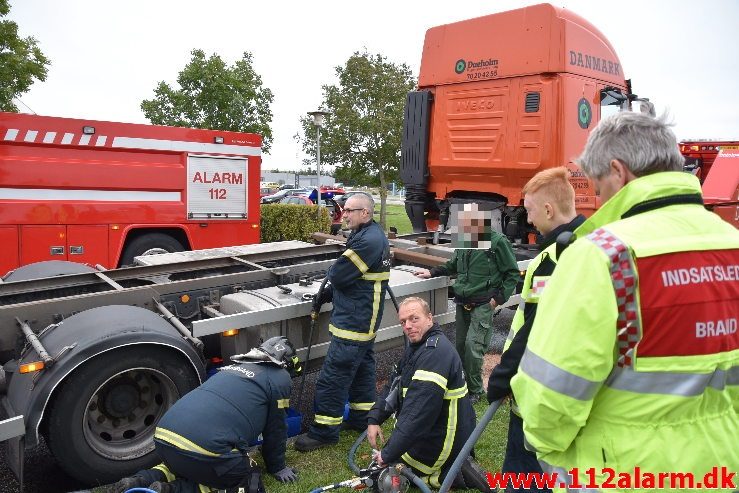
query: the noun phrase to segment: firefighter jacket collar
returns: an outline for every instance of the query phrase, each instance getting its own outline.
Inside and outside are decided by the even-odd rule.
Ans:
[[[679,172],[661,172],[637,178],[627,184],[605,203],[586,221],[576,231],[577,237],[580,238],[607,224],[620,220],[624,214],[634,207],[647,201],[662,198],[678,195],[700,195],[701,191],[698,179],[689,173]]]
[[[578,214],[574,219],[567,223],[560,225],[542,237],[540,242],[537,244],[540,251],[544,250],[555,242],[560,233],[567,231],[573,231],[584,223],[586,219],[582,214]]]
[[[365,223],[360,224],[357,228],[356,230],[352,230],[352,232],[350,235],[350,237],[358,233],[364,229],[370,226],[374,223],[375,223],[374,219],[371,219],[371,220]]]
[[[434,321],[433,324],[424,335],[420,341],[416,343],[411,343],[410,347],[414,349],[426,344],[427,340],[434,335],[438,337],[442,332],[440,327],[438,323]],[[431,347],[435,347],[437,345],[433,341],[427,345]]]

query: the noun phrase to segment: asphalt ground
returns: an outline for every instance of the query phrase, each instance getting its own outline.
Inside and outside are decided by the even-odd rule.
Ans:
[[[24,493],[53,493],[70,492],[84,489],[85,485],[71,478],[59,467],[43,442],[26,453]],[[494,355],[500,354],[513,316],[513,310],[504,309],[494,319],[494,331],[488,354],[492,357],[486,358],[487,372],[497,359]],[[399,348],[376,354],[378,387],[379,389],[388,376],[395,362],[400,358],[402,349]],[[319,371],[306,375],[304,396],[299,410],[304,416],[303,423],[305,428],[311,421],[313,413],[313,391]],[[4,447],[0,447],[0,493],[15,493],[19,491],[19,485],[9,468],[6,461]],[[453,343],[455,339],[454,323],[443,326],[443,330]],[[290,403],[297,403],[298,398],[299,380],[295,379]],[[485,384],[488,378],[484,378]]]

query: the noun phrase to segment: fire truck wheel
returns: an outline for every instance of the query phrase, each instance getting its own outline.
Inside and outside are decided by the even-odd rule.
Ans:
[[[54,456],[68,474],[87,484],[101,484],[114,482],[139,470],[149,468],[160,462],[154,450],[153,437],[156,425],[164,413],[183,395],[199,385],[198,375],[189,363],[176,352],[157,347],[137,345],[106,352],[97,356],[77,369],[65,382],[51,408],[48,424],[47,442]]]
[[[134,263],[134,257],[145,255],[150,255],[175,252],[184,251],[183,245],[173,237],[163,233],[148,233],[132,240],[125,249],[120,262],[120,266],[131,265]]]

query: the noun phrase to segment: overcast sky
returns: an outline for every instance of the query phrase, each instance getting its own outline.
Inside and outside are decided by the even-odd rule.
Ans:
[[[37,83],[20,99],[37,114],[146,124],[139,102],[152,97],[156,84],[163,79],[172,85],[195,47],[219,55],[230,65],[245,51],[253,53],[255,69],[275,95],[272,124],[274,139],[271,153],[263,155],[263,168],[295,169],[302,156],[293,137],[300,128],[299,117],[321,105],[321,85],[334,83],[335,66],[343,65],[353,52],[365,50],[385,55],[389,61],[408,64],[417,77],[425,31],[430,27],[529,5],[540,2],[502,0],[445,2],[406,0],[337,1],[235,0],[124,0],[10,0],[10,18],[18,23],[21,36],[34,36],[52,62],[46,82]],[[659,112],[667,108],[675,121],[677,138],[739,138],[739,0],[623,0],[619,2],[596,0],[561,0],[552,4],[570,9],[595,25],[609,39],[620,58],[625,76],[632,79],[634,92],[655,102]]]

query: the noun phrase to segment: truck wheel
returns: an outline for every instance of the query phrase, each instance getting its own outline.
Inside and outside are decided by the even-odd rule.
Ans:
[[[158,347],[136,345],[123,349],[110,351],[97,356],[76,370],[65,382],[51,408],[48,423],[48,445],[61,467],[71,476],[88,484],[102,484],[116,481],[139,470],[151,467],[160,462],[154,450],[153,437],[156,425],[165,412],[182,396],[199,385],[198,375],[188,362],[174,352]]]
[[[131,265],[134,263],[134,257],[145,255],[150,255],[177,252],[185,250],[183,245],[171,236],[163,233],[150,233],[138,237],[131,241],[125,249],[120,262],[120,266]]]

